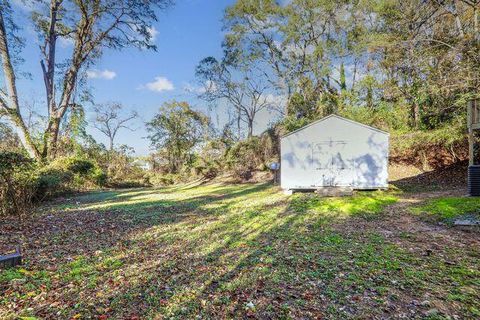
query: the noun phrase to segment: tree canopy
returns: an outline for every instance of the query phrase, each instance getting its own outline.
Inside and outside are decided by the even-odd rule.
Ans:
[[[0,53],[5,87],[0,98],[0,112],[8,117],[15,127],[25,148],[32,157],[39,159],[51,158],[55,155],[58,142],[61,123],[68,111],[80,104],[83,78],[87,68],[96,62],[105,48],[118,49],[129,47],[155,49],[155,45],[151,43],[152,31],[152,23],[157,20],[157,10],[167,7],[171,2],[170,0],[147,0],[141,1],[119,0],[78,1],[68,0],[32,0],[35,4],[31,18],[39,39],[41,58],[41,72],[44,80],[46,108],[48,115],[47,125],[39,137],[34,137],[26,125],[22,115],[22,107],[19,103],[16,72],[13,66],[16,55],[13,50],[18,47],[17,26],[13,23],[10,3],[6,1],[0,2]],[[70,57],[63,61],[58,61],[60,48],[57,44],[60,39],[70,40],[73,44]]]
[[[149,132],[149,138],[153,147],[165,153],[165,157],[170,172],[177,173],[192,154],[195,147],[198,147],[199,143],[206,139],[210,122],[209,118],[201,112],[193,110],[187,102],[179,102],[173,101],[165,103],[151,121],[147,122],[147,128]]]
[[[478,13],[479,1],[470,0],[434,1],[413,0],[399,1],[323,1],[293,0],[284,5],[272,0],[239,0],[227,10],[225,17],[227,32],[225,42],[229,50],[240,51],[252,61],[260,61],[275,88],[288,97],[286,114],[293,115],[298,118],[323,116],[330,113],[352,112],[345,108],[365,107],[372,109],[388,108],[393,112],[398,109],[408,109],[405,125],[413,129],[437,128],[466,115],[465,100],[478,91],[479,47]]]

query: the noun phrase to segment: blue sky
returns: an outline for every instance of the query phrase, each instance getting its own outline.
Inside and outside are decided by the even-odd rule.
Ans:
[[[208,112],[208,108],[184,88],[196,85],[194,76],[195,68],[199,61],[208,56],[220,57],[222,53],[221,44],[223,39],[222,19],[225,8],[235,0],[180,0],[171,8],[159,14],[159,21],[154,25],[155,31],[154,41],[158,48],[157,52],[151,51],[129,49],[121,51],[106,51],[101,59],[89,72],[90,78],[88,82],[96,103],[118,101],[124,104],[127,109],[137,110],[143,120],[150,120],[162,103],[173,99],[190,101],[195,108]],[[44,93],[40,71],[40,56],[36,39],[31,27],[25,27],[22,32],[27,40],[27,45],[22,54],[25,61],[21,68],[31,73],[32,79],[23,78],[19,82],[19,92],[25,103],[35,100],[36,104],[41,106]],[[135,124],[139,129],[134,132],[124,131],[119,133],[116,144],[127,144],[136,150],[137,155],[146,155],[149,151],[149,142],[144,138],[147,134],[141,121]],[[257,132],[264,129],[270,118],[269,114],[261,114],[257,126]],[[99,142],[106,142],[105,138],[93,128],[89,127],[89,131]],[[29,11],[16,6],[20,19],[26,19]],[[68,51],[69,43],[62,43],[63,51]]]

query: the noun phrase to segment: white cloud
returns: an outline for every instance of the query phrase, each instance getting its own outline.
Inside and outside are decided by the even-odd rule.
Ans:
[[[152,44],[156,42],[157,37],[159,33],[157,29],[153,26],[147,28],[147,31],[151,38],[150,39],[150,43],[152,43]]]
[[[117,76],[116,72],[110,70],[104,69],[106,70],[97,70],[93,69],[87,71],[87,77],[91,79],[100,79],[111,80]]]
[[[146,86],[141,86],[141,88],[145,88],[151,91],[159,92],[166,91],[171,91],[175,89],[173,84],[171,81],[164,77],[158,76],[159,77],[155,77],[154,81],[148,83],[144,85]]]

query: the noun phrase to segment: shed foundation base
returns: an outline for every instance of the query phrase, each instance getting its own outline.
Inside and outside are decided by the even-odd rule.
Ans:
[[[388,190],[388,187],[378,187],[364,188],[342,187],[318,187],[316,188],[300,188],[286,189],[282,189],[283,193],[287,195],[292,195],[293,193],[297,193],[314,192],[321,196],[328,197],[332,197],[349,196],[353,195],[354,191],[369,191],[384,190]]]
[[[319,188],[314,191],[321,196],[328,197],[332,197],[349,196],[353,195],[353,193],[354,189],[350,187],[322,187],[324,188]]]

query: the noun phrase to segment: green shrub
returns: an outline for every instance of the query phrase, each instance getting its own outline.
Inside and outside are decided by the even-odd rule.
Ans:
[[[150,186],[150,184],[139,181],[131,180],[124,180],[120,181],[111,181],[109,184],[110,187],[115,188],[120,188],[118,189],[127,188],[138,188],[143,187]]]
[[[88,160],[77,158],[67,158],[65,162],[66,164],[66,168],[67,170],[80,175],[82,176],[86,176],[92,173],[92,172],[95,168],[95,164],[92,162]]]
[[[106,185],[107,181],[107,176],[104,171],[94,163],[88,160],[76,157],[62,158],[57,159],[45,166],[40,166],[39,164],[19,153],[9,152],[0,152],[0,215],[22,214],[32,207],[34,203],[56,195],[77,190],[82,190]]]
[[[2,151],[0,154],[0,175],[5,175],[13,172],[17,169],[22,167],[25,168],[29,167],[34,162],[22,154],[14,152]]]
[[[37,200],[42,200],[53,196],[59,194],[64,193],[72,190],[71,186],[74,178],[74,174],[72,172],[54,168],[48,166],[38,170],[37,179],[37,189],[36,196]]]
[[[148,173],[145,178],[147,184],[155,186],[166,186],[171,185],[178,181],[179,179],[178,175],[174,174],[166,173],[167,174],[159,173]]]
[[[84,159],[77,157],[61,157],[56,159],[47,165],[48,168],[50,168],[72,173],[85,177],[89,176],[95,169],[96,165],[92,161]]]
[[[159,179],[160,185],[166,185],[164,186],[172,185],[175,183],[178,177],[174,174],[165,174],[167,175],[160,176]]]
[[[69,157],[65,158],[59,158],[38,170],[38,188],[36,196],[39,201],[53,196],[78,190],[82,190],[105,186],[107,182],[107,176],[104,171],[91,161],[76,157]]]
[[[220,166],[219,161],[214,160],[210,160],[203,158],[198,157],[193,164],[193,172],[195,176],[199,176],[206,179],[212,179],[217,176],[220,171]]]
[[[96,167],[91,171],[90,176],[91,179],[96,185],[101,187],[106,186],[108,178],[107,174],[100,168],[98,167]]]
[[[204,178],[208,179],[212,179],[216,177],[219,173],[220,169],[219,167],[212,163],[202,168],[202,169],[200,172],[200,173]]]
[[[228,152],[226,156],[226,163],[229,169],[236,178],[243,180],[249,180],[252,176],[252,171],[260,167],[264,161],[264,150],[260,138],[256,137],[252,137],[246,140],[241,141],[234,145]]]
[[[36,192],[37,180],[35,172],[35,163],[30,159],[21,154],[13,152],[0,152],[0,215],[23,214],[30,208]]]
[[[292,116],[287,116],[281,123],[286,132],[292,132],[301,128],[305,126],[314,121],[307,118],[301,118],[297,119],[296,117]]]

